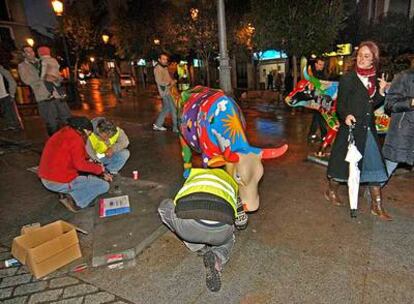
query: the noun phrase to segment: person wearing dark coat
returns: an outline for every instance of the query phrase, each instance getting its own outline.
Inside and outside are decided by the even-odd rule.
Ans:
[[[398,165],[398,163],[406,163],[410,165],[414,165],[414,77],[414,68],[400,73],[395,77],[387,94],[385,102],[385,110],[391,113],[391,118],[389,128],[383,146],[383,154],[385,159],[388,172],[390,177]]]
[[[322,141],[326,137],[327,131],[327,124],[321,113],[318,111],[313,111],[312,117],[312,121],[310,127],[308,135],[308,140],[313,141],[317,139],[317,134],[318,128],[320,131],[320,138]],[[325,72],[325,60],[321,57],[317,57],[312,67],[312,72],[314,77],[318,78],[320,80],[327,80],[327,76]]]
[[[380,106],[385,100],[385,90],[388,85],[383,76],[377,79],[376,70],[379,58],[379,51],[377,45],[369,40],[361,43],[358,49],[355,69],[342,77],[339,84],[337,111],[340,122],[339,130],[331,152],[327,172],[329,183],[329,188],[325,193],[325,198],[335,205],[342,205],[337,193],[339,182],[346,182],[349,175],[349,163],[345,159],[348,149],[349,128],[353,125],[353,133],[356,147],[363,156],[358,165],[361,173],[359,182],[368,184],[371,198],[371,213],[385,220],[392,220],[391,216],[384,210],[381,192],[381,186],[388,178],[384,160],[382,156],[375,125],[374,110]]]

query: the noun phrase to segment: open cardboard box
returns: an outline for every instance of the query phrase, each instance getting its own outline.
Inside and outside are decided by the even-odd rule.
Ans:
[[[80,249],[76,228],[72,225],[64,221],[60,220],[27,232],[20,236],[14,238],[12,246],[12,255],[22,263],[26,265],[33,275],[37,278],[42,277],[75,260],[82,256]]]

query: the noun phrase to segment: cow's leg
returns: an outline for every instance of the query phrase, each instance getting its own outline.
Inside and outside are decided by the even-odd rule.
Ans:
[[[184,163],[184,172],[183,174],[184,178],[188,178],[189,175],[192,167],[192,151],[190,147],[182,136],[180,136],[180,141],[182,149],[182,155]]]

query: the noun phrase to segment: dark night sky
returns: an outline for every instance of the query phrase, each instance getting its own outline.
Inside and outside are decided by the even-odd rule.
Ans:
[[[47,34],[45,28],[49,27],[53,28],[56,24],[56,20],[51,4],[51,0],[24,0],[25,7],[27,19],[29,26],[44,34]]]

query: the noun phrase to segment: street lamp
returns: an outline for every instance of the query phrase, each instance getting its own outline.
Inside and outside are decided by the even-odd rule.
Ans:
[[[54,11],[57,16],[62,16],[63,14],[63,2],[58,0],[53,0],[51,3]]]
[[[31,47],[33,47],[35,42],[34,43],[34,39],[30,38],[27,38],[26,40],[27,44]]]
[[[219,48],[220,61],[219,72],[220,88],[226,93],[232,94],[232,89],[230,69],[229,59],[227,47],[226,25],[225,18],[225,7],[224,0],[217,0],[217,6],[218,26]]]
[[[193,21],[196,21],[198,17],[199,10],[196,8],[191,8],[190,10],[190,14]]]
[[[156,39],[153,40],[154,44],[156,45],[160,45],[160,40],[156,38]]]
[[[71,71],[71,66],[68,48],[65,36],[63,30],[63,22],[62,17],[63,19],[64,6],[62,1],[56,0],[52,0],[51,3],[59,24],[59,33],[61,34],[64,48],[65,58],[69,71],[69,72],[68,95],[70,99],[70,100],[74,101],[75,104],[79,104],[80,102],[76,84],[75,83],[73,75]]]
[[[105,45],[106,44],[107,44],[109,40],[110,36],[109,38],[109,35],[105,34],[102,35],[102,39]]]
[[[89,58],[92,63],[95,62],[95,58],[93,57],[91,57]]]

